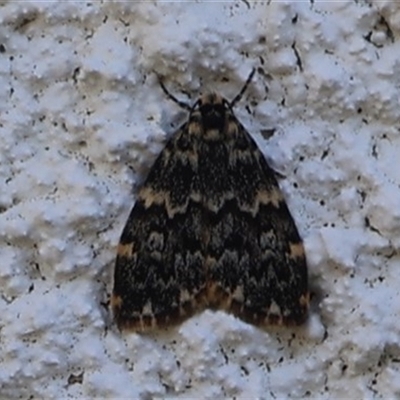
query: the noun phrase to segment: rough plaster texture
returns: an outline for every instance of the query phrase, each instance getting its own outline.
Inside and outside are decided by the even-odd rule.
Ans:
[[[0,255],[0,398],[69,398],[86,397],[141,398],[282,398],[305,397],[323,399],[400,397],[400,162],[400,3],[391,1],[363,1],[309,2],[88,2],[0,2]],[[134,200],[135,186],[144,176],[166,138],[184,118],[182,111],[164,97],[153,72],[163,75],[170,90],[181,98],[193,102],[202,90],[212,88],[232,99],[254,66],[258,72],[243,101],[236,108],[237,115],[254,136],[270,163],[282,176],[280,183],[305,242],[313,297],[309,322],[301,328],[259,330],[223,313],[207,311],[170,330],[151,335],[119,334],[112,322],[108,309],[116,244]]]

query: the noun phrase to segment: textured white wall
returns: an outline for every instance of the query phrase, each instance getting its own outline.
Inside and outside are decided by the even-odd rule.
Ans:
[[[141,398],[282,398],[308,396],[314,399],[400,397],[400,166],[400,3],[392,1],[315,2],[204,2],[200,3],[158,2],[1,2],[0,9],[0,354],[0,398],[120,397]],[[167,85],[179,98],[194,101],[202,89],[213,88],[232,99],[254,65],[259,70],[243,101],[236,108],[236,114],[254,136],[270,163],[284,176],[280,183],[306,245],[311,285],[314,296],[309,323],[298,329],[271,330],[264,332],[223,313],[207,311],[166,332],[153,335],[121,335],[114,326],[107,310],[117,241],[134,200],[134,184],[144,177],[166,137],[185,116],[161,92],[153,71],[163,74]],[[274,128],[272,138],[265,133]]]

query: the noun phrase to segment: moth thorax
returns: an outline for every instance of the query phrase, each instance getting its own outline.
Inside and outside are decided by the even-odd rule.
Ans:
[[[226,113],[227,109],[223,98],[217,94],[213,93],[209,93],[202,96],[199,101],[199,110],[201,114],[202,118],[202,122],[205,129],[216,129],[221,130],[224,128],[226,121]]]

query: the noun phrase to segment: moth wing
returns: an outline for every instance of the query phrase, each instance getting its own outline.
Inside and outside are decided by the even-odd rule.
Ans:
[[[200,306],[202,293],[205,286],[204,253],[202,237],[202,210],[200,202],[197,156],[197,143],[193,135],[189,135],[188,124],[185,124],[170,140],[155,162],[138,194],[137,200],[130,214],[120,240],[114,274],[114,286],[112,298],[112,307],[118,328],[136,331],[142,331],[179,320],[193,313]]]
[[[231,115],[231,122],[228,126],[226,136],[230,139],[203,150],[203,158],[207,158],[207,165],[212,165],[221,172],[214,178],[224,177],[224,181],[214,182],[212,171],[201,170],[209,177],[207,181],[209,186],[205,191],[209,196],[208,200],[209,238],[207,248],[209,277],[208,296],[210,304],[216,308],[222,308],[232,312],[246,321],[257,324],[300,324],[306,319],[309,299],[306,259],[302,242],[293,219],[286,204],[273,172],[251,137],[240,123]]]

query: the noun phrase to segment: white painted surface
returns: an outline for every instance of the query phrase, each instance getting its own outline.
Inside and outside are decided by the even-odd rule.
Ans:
[[[400,397],[400,261],[398,250],[400,243],[400,104],[400,4],[392,1],[354,2],[275,2],[267,3],[223,2],[180,3],[162,2],[4,2],[0,6],[0,253],[0,398],[122,397],[129,398],[283,398],[307,396],[311,398],[387,398]],[[236,114],[254,136],[271,164],[286,177],[280,182],[306,245],[313,298],[310,320],[303,328],[261,331],[226,314],[207,311],[166,332],[153,335],[122,335],[116,330],[105,307],[111,289],[116,243],[134,200],[134,183],[142,180],[166,137],[183,115],[161,92],[153,72],[163,75],[170,90],[183,100],[188,92],[194,101],[203,87],[217,89],[230,99],[237,93],[253,65],[260,69],[244,100],[237,107]],[[69,376],[83,374],[83,383],[68,384]],[[263,139],[262,130],[277,128],[270,140]]]

